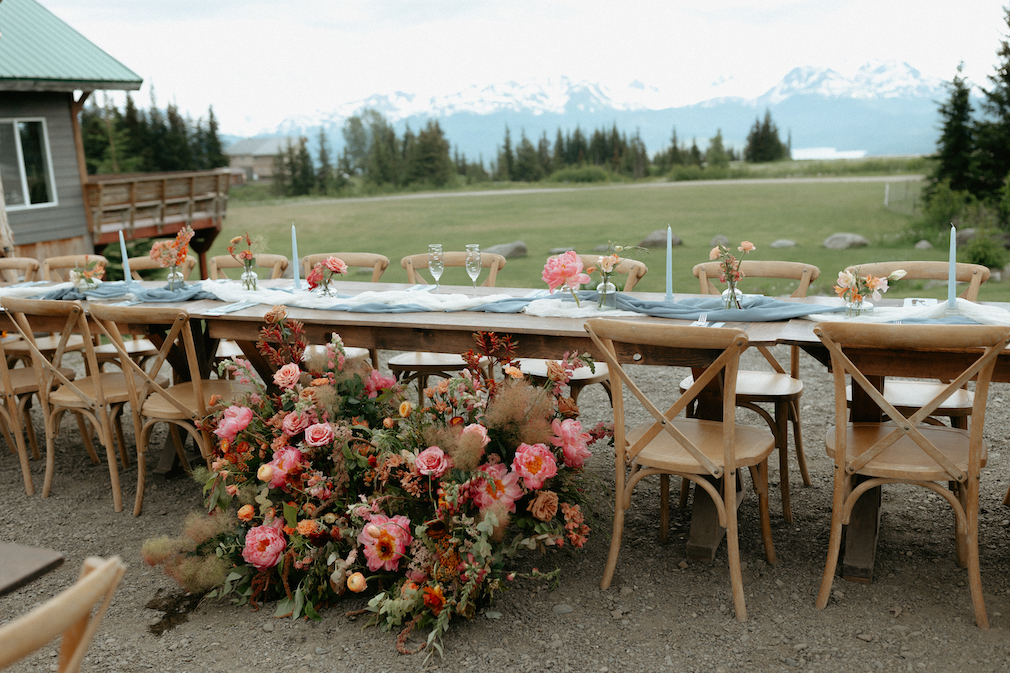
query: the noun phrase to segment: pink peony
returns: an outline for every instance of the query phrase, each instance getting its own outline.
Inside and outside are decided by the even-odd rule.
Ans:
[[[257,570],[264,571],[277,565],[286,547],[286,540],[282,532],[273,526],[262,525],[251,528],[246,534],[245,543],[242,553],[244,560],[254,566]]]
[[[568,251],[554,258],[548,259],[542,274],[542,278],[547,284],[552,294],[555,290],[564,286],[574,291],[578,290],[580,284],[590,283],[590,277],[583,272],[583,264],[579,256],[573,251]]]
[[[380,391],[390,388],[396,384],[395,378],[381,375],[377,369],[372,369],[364,383],[369,399],[375,399]]]
[[[247,427],[253,417],[253,413],[251,409],[242,406],[232,405],[226,409],[214,432],[219,438],[228,440],[229,442],[234,441],[236,435]]]
[[[481,448],[486,447],[490,440],[488,436],[487,429],[483,426],[479,424],[469,424],[461,431],[461,436],[465,436],[474,435],[480,438]]]
[[[553,445],[562,449],[564,464],[570,468],[577,468],[583,466],[586,458],[590,457],[591,453],[587,447],[587,443],[591,440],[591,436],[587,433],[582,432],[582,427],[579,421],[572,419],[561,421],[554,419],[551,427],[556,436],[550,440]]]
[[[317,423],[306,428],[305,433],[305,440],[306,444],[316,447],[320,446],[324,446],[331,443],[334,439],[334,432],[332,426],[328,423]]]
[[[285,434],[289,436],[294,436],[316,422],[315,414],[305,411],[297,412],[290,413],[285,416],[282,422],[282,428]]]
[[[551,451],[543,444],[530,445],[523,443],[517,448],[511,467],[522,476],[525,486],[529,489],[536,490],[542,488],[547,479],[556,475],[557,471],[556,461]]]
[[[411,524],[409,519],[405,516],[400,515],[390,518],[381,514],[375,514],[370,516],[362,531],[357,538],[358,543],[363,546],[369,570],[373,572],[383,569],[395,572],[408,547],[413,540],[410,530]]]
[[[415,460],[415,465],[420,473],[431,477],[438,478],[445,474],[452,466],[452,460],[437,446],[432,446],[419,453]]]
[[[283,389],[292,389],[298,382],[301,376],[301,369],[296,363],[288,363],[276,371],[273,376],[273,380],[276,385]]]
[[[347,266],[345,262],[339,258],[334,256],[329,256],[323,263],[328,270],[336,274],[345,274],[347,271]]]
[[[473,499],[482,512],[498,502],[509,507],[509,511],[513,513],[516,511],[515,501],[522,497],[523,493],[519,481],[519,475],[513,471],[509,471],[505,464],[484,464],[477,469],[485,475],[474,479],[473,492]]]
[[[288,482],[290,476],[301,472],[303,457],[301,451],[293,447],[287,447],[274,453],[274,459],[265,465],[273,469],[269,474],[270,479],[269,484],[269,488],[279,488]]]

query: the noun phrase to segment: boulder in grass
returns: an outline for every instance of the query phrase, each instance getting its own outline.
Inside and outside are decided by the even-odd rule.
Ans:
[[[797,243],[794,241],[787,239],[779,239],[769,244],[769,248],[777,249],[784,248],[791,248],[796,247]]]
[[[823,243],[823,247],[833,250],[838,250],[868,246],[869,242],[866,238],[860,235],[851,233],[836,233],[827,238]]]
[[[527,257],[528,251],[526,244],[523,241],[519,240],[514,242],[495,245],[488,247],[482,251],[492,254],[497,254],[501,255],[507,259]]]
[[[729,238],[722,234],[718,234],[712,238],[710,242],[710,246],[714,248],[720,244],[724,246],[729,247]]]
[[[917,250],[929,250],[933,248],[933,245],[927,240],[923,239],[916,243],[914,247]]]
[[[660,229],[654,231],[641,241],[638,245],[645,248],[656,247],[665,247],[667,240],[667,229]],[[674,247],[681,246],[683,243],[681,238],[674,233],[672,236],[672,244]]]
[[[559,255],[572,250],[575,250],[575,246],[570,246],[566,247],[558,247],[549,249],[548,254],[553,256],[554,255]]]

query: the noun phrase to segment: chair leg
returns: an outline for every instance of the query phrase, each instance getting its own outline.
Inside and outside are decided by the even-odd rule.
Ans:
[[[956,564],[962,568],[967,568],[968,562],[969,552],[966,532],[960,524],[957,516],[955,515]],[[947,486],[953,491],[965,512],[967,512],[968,506],[968,496],[966,486],[957,482],[949,482]]]
[[[602,590],[608,589],[612,581],[615,570],[621,543],[625,511],[623,506],[624,498],[623,490],[616,493],[615,502],[615,508],[613,522],[613,528],[609,553],[602,580],[600,585]]]
[[[688,478],[682,478],[679,502],[679,508],[684,509],[687,507],[692,483]]]
[[[767,476],[768,468],[767,459],[758,465],[750,468],[755,490],[759,499],[759,512],[763,545],[765,549],[766,559],[769,564],[775,564],[777,559],[775,554],[772,536],[770,520],[769,493]]]
[[[121,512],[123,508],[119,475],[119,471],[112,425],[113,421],[107,408],[98,409],[97,428],[100,439],[106,451],[111,483],[113,492],[114,508],[115,512]]]
[[[746,622],[747,618],[740,559],[738,533],[736,499],[736,476],[731,472],[727,470],[723,478],[723,496],[726,514],[726,535],[728,563],[736,617],[739,622]]]
[[[788,419],[789,411],[788,402],[776,402],[775,407],[775,437],[779,459],[780,483],[783,516],[785,523],[792,523],[791,501],[790,496],[789,477],[788,442]]]
[[[978,521],[979,484],[977,480],[971,480],[966,484],[961,486],[961,490],[966,492],[964,500],[968,504],[965,508],[965,516],[967,523],[965,534],[965,542],[967,549],[968,580],[974,609],[976,625],[982,629],[988,629],[989,626],[986,613],[980,574],[978,544]]]
[[[45,416],[46,456],[46,464],[42,497],[45,498],[49,496],[54,474],[55,462],[55,437],[58,431],[59,420],[62,415],[61,411],[54,414],[49,414]],[[47,408],[43,406],[44,412]]]
[[[660,517],[659,524],[660,528],[659,535],[659,539],[662,544],[667,543],[668,539],[669,517],[669,483],[670,479],[668,474],[660,474]]]
[[[573,402],[576,403],[579,395],[584,387],[583,383],[578,383],[570,382],[569,385],[570,392],[570,396]]]
[[[815,605],[819,609],[824,609],[828,603],[840,552],[842,532],[842,516],[845,503],[845,495],[849,491],[847,479],[841,467],[834,466],[834,477],[832,512],[828,552],[821,584]]]
[[[0,428],[9,446],[18,456],[22,472],[27,495],[34,495],[34,489],[27,452],[22,431],[12,419],[17,418],[18,411],[16,407],[11,414],[10,428],[9,429],[7,419],[4,415],[0,415]]]
[[[792,423],[793,435],[797,460],[801,473],[803,485],[809,488],[812,484],[803,447],[799,408],[799,400],[793,400],[790,402],[789,413]]]
[[[168,423],[168,429],[178,456],[180,463],[187,474],[192,474],[192,468],[186,455],[185,450],[185,441],[181,436],[179,432],[179,426],[174,423]]]
[[[101,463],[94,448],[92,437],[92,431],[89,427],[85,418],[79,413],[75,413],[79,430],[86,450],[93,464],[97,465]]]
[[[31,404],[31,397],[28,396],[22,411],[24,427],[28,437],[29,444],[32,450],[32,457],[35,461],[40,459],[40,454],[37,436],[30,412]]]
[[[151,433],[155,424],[151,423],[141,430],[140,437],[137,438],[137,463],[138,467],[137,482],[134,511],[134,516],[138,516],[142,513],[143,501],[145,492],[146,480],[146,453],[147,447]]]

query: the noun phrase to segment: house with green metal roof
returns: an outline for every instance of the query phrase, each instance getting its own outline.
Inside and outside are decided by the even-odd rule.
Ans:
[[[16,255],[43,259],[50,256],[100,252],[106,245],[117,243],[120,231],[129,239],[170,236],[187,224],[198,231],[192,248],[203,255],[221,228],[227,202],[228,170],[149,174],[88,176],[79,119],[88,96],[95,90],[139,90],[142,78],[83,36],[35,0],[0,0],[0,179],[3,199],[0,209],[6,211]]]

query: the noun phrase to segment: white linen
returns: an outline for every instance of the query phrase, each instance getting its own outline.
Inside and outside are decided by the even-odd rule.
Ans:
[[[940,319],[946,317],[947,301],[943,301],[931,306],[901,307],[885,307],[875,306],[871,313],[848,317],[843,313],[829,313],[809,314],[804,318],[814,321],[839,321],[873,323],[881,323],[919,319]],[[957,304],[958,314],[982,324],[997,325],[1010,325],[1010,312],[998,307],[983,305],[959,298]]]
[[[616,309],[600,310],[596,301],[585,300],[581,301],[581,306],[576,306],[575,301],[566,301],[556,298],[536,299],[529,303],[524,310],[525,314],[541,317],[556,317],[577,318],[600,317],[643,317],[640,313]]]

